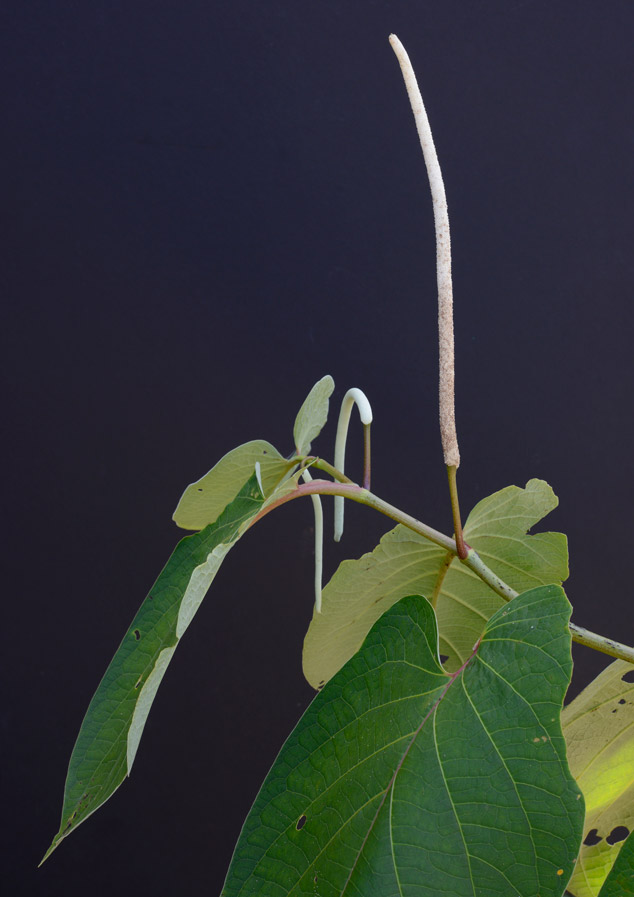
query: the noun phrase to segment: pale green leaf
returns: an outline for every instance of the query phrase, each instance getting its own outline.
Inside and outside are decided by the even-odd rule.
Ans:
[[[223,897],[510,897],[560,897],[572,871],[583,825],[583,799],[567,767],[559,717],[571,670],[569,620],[570,606],[560,586],[544,586],[524,593],[495,614],[461,670],[451,676],[444,672],[437,654],[437,628],[429,602],[415,595],[402,599],[377,621],[362,647],[315,698],[282,749],[244,825],[222,893]]]
[[[326,375],[314,385],[301,407],[297,415],[294,426],[294,440],[298,456],[309,454],[311,447],[311,442],[317,437],[327,420],[329,405],[329,399],[334,389],[334,380],[330,375]]]
[[[260,465],[260,475],[265,497],[269,496],[297,463],[283,458],[272,445],[262,440],[254,440],[238,447],[224,455],[212,469],[200,479],[187,487],[181,498],[173,515],[174,521],[182,528],[190,530],[199,530],[216,520],[225,507],[235,498],[245,481],[254,473],[256,462]]]
[[[407,594],[421,594],[435,602],[440,630],[440,652],[448,657],[447,669],[456,669],[469,655],[487,620],[504,602],[473,573],[450,554],[422,537],[399,525],[383,537],[374,551],[356,560],[343,562],[322,593],[322,614],[314,614],[304,642],[303,664],[306,678],[313,687],[320,688],[353,655],[376,620],[393,604]],[[466,540],[480,555],[484,562],[518,593],[542,584],[562,582],[568,575],[566,537],[558,532],[527,535],[527,531],[557,505],[557,498],[545,482],[533,478],[523,489],[512,485],[481,501],[471,512],[464,528]]]
[[[234,499],[213,524],[180,541],[138,612],[108,668],[88,708],[71,757],[65,788],[61,825],[44,859],[48,857],[62,840],[110,797],[130,772],[149,711],[164,674],[178,644],[210,586],[223,559],[262,507],[264,500],[257,478],[252,474]]]
[[[584,794],[587,814],[584,826],[584,839],[591,843],[582,845],[576,869],[568,888],[577,897],[596,897],[600,892],[604,882],[618,855],[627,832],[618,828],[634,829],[634,666],[618,659],[608,667],[574,700],[563,710],[562,723],[567,744],[570,768]]]
[[[634,897],[634,833],[627,838],[620,851],[613,867],[600,893],[600,897]]]

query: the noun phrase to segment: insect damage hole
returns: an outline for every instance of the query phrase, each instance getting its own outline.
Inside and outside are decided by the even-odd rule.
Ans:
[[[628,828],[624,826],[616,826],[610,833],[606,838],[606,842],[611,845],[613,845],[619,842],[623,841],[628,837],[630,833]]]
[[[627,672],[621,677],[622,681],[629,683],[634,683],[634,669]]]
[[[137,641],[140,640],[141,636],[140,630],[136,629],[133,632],[134,637]]]
[[[598,835],[598,831],[595,827],[588,832],[586,837],[582,843],[586,846],[593,846],[597,844],[604,839]]]
[[[306,815],[303,814],[298,820],[296,824],[296,828],[298,831],[302,829],[306,823],[307,819]]]

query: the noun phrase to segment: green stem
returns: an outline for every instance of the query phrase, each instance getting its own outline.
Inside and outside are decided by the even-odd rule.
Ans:
[[[306,456],[300,459],[302,463],[320,470],[330,475],[338,482],[352,485],[356,485],[352,479],[348,477],[328,462],[321,458],[314,456]]]
[[[455,537],[457,548],[457,552],[459,559],[463,561],[467,558],[469,549],[465,544],[463,534],[459,506],[456,477],[457,469],[457,465],[447,465],[447,469],[451,504]]]
[[[597,634],[576,625],[570,622],[569,627],[574,641],[580,644],[610,656],[622,659],[634,665],[634,648]]]
[[[346,482],[332,482],[324,480],[317,480],[297,486],[295,490],[284,495],[264,508],[252,521],[251,526],[274,509],[293,499],[308,495],[322,494],[344,497],[375,509],[458,557],[458,548],[455,540],[421,522],[375,495],[368,490],[349,482],[346,476]],[[571,623],[569,627],[573,641],[608,655],[634,664],[634,649]],[[460,561],[475,574],[498,595],[508,602],[519,594],[509,586],[487,566],[473,548],[469,548],[466,557]],[[322,459],[310,459],[312,466],[335,475],[340,479],[344,479],[342,474]]]

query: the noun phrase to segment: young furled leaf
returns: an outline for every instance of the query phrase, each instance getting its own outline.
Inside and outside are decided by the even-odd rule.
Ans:
[[[330,375],[326,375],[314,385],[301,407],[297,415],[294,426],[294,438],[296,449],[298,455],[307,455],[310,451],[312,442],[320,433],[327,420],[329,405],[329,399],[334,389],[334,380]]]

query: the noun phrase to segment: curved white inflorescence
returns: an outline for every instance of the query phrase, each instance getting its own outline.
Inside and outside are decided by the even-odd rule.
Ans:
[[[351,388],[345,395],[342,401],[337,430],[335,446],[334,461],[335,466],[342,474],[344,471],[346,442],[350,418],[353,406],[357,405],[361,421],[364,426],[369,426],[373,418],[370,403],[363,391],[357,388]],[[339,541],[343,533],[344,519],[344,503],[345,499],[341,496],[334,496],[334,540]]]

